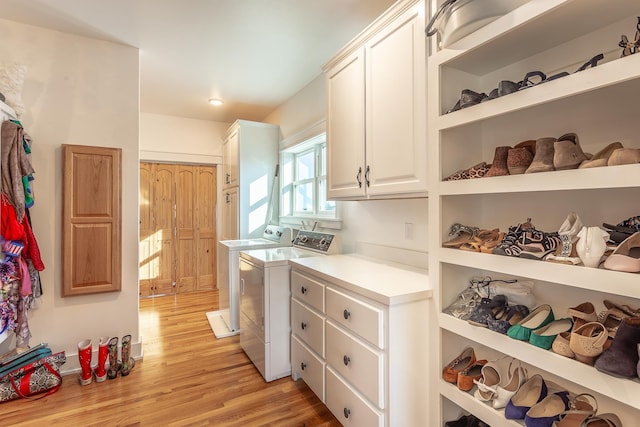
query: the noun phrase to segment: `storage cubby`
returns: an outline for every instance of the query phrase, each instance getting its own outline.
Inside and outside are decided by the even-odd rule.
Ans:
[[[433,285],[438,332],[433,342],[438,356],[431,361],[432,400],[440,403],[432,415],[431,425],[441,425],[469,412],[493,426],[523,425],[505,419],[502,412],[441,380],[442,369],[467,346],[473,346],[480,358],[514,357],[524,363],[530,375],[536,373],[574,393],[590,393],[598,399],[599,413],[615,412],[625,425],[634,425],[640,414],[640,380],[617,378],[598,371],[593,367],[484,328],[476,327],[442,312],[468,284],[472,276],[533,280],[537,304],[550,303],[556,318],[568,317],[566,309],[589,300],[602,312],[604,299],[640,306],[640,275],[636,274],[466,251],[441,247],[453,223],[503,231],[530,218],[537,230],[557,231],[570,212],[577,212],[585,226],[601,226],[603,222],[615,224],[640,212],[640,164],[449,181],[442,181],[451,174],[484,161],[491,164],[497,146],[513,146],[522,141],[577,133],[582,151],[593,154],[617,140],[627,148],[640,148],[640,123],[635,106],[640,92],[640,54],[620,58],[622,49],[617,46],[622,34],[634,39],[640,5],[633,1],[603,2],[596,0],[532,0],[443,50],[431,39],[428,61],[428,129],[430,188],[430,280]],[[564,70],[572,74],[451,113],[444,113],[454,106],[464,88],[488,94],[502,80],[521,81],[528,71],[540,70],[549,76]],[[575,73],[582,64],[601,52],[604,56],[597,66]]]

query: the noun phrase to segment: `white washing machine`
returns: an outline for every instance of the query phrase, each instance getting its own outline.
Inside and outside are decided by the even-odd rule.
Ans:
[[[271,225],[267,225],[261,238],[234,240],[223,240],[218,242],[217,263],[217,286],[219,293],[219,311],[206,313],[216,338],[221,338],[238,334],[240,329],[239,312],[239,279],[238,274],[239,264],[238,260],[240,251],[250,249],[284,247],[292,245],[292,232],[290,228]]]
[[[289,260],[305,257],[330,255],[340,252],[340,245],[335,235],[302,230],[297,235],[291,247],[241,251],[240,256],[240,345],[267,382],[291,375],[290,354],[290,271]]]

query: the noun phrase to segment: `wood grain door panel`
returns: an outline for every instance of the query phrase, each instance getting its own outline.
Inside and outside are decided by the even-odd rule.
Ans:
[[[121,291],[121,149],[73,145],[63,145],[63,243],[62,296],[68,296]]]

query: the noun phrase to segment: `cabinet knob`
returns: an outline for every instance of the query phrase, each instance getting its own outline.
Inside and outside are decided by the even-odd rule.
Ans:
[[[350,409],[346,408],[343,409],[344,417],[348,419],[351,413]]]
[[[343,312],[343,316],[345,320],[348,320],[350,317],[351,314],[346,308]]]
[[[343,358],[343,362],[345,366],[349,366],[348,365],[350,362],[350,358],[346,355],[344,355]]]
[[[306,294],[308,290],[306,287],[302,286],[301,288],[301,292],[302,294]]]
[[[301,329],[304,330],[306,329],[307,325],[307,323],[303,322],[301,322]]]
[[[301,362],[300,366],[303,371],[305,370],[307,365],[303,362]]]

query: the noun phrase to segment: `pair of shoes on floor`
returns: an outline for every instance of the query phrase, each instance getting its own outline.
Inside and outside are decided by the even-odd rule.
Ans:
[[[128,375],[135,364],[135,359],[130,356],[131,346],[131,335],[126,335],[122,338],[121,359],[118,361],[118,338],[101,337],[99,342],[98,351],[98,364],[94,367],[91,366],[92,353],[93,352],[91,339],[86,339],[78,343],[78,356],[81,369],[79,380],[81,385],[87,385],[91,383],[94,377],[96,382],[103,382],[107,378],[112,379],[116,378],[119,372],[122,377]]]
[[[116,337],[111,338],[108,343],[109,367],[107,374],[108,379],[115,379],[119,373],[122,376],[127,376],[135,366],[135,359],[130,356],[131,348],[131,335],[126,335],[122,337],[121,352],[121,356],[118,360],[118,338]]]

